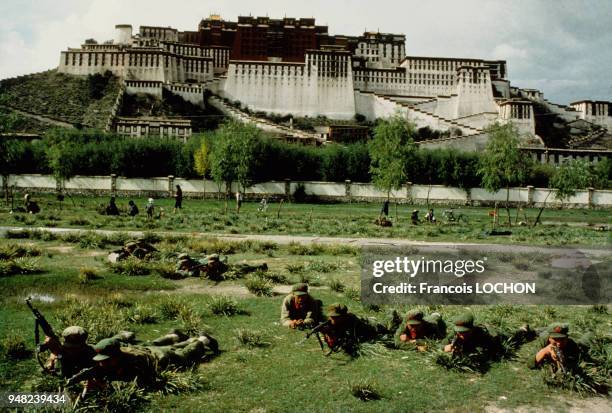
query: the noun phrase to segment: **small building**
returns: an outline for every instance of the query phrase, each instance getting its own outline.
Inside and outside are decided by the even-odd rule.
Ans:
[[[361,141],[366,141],[369,136],[369,127],[365,126],[357,125],[329,125],[327,133],[327,140],[332,142],[343,143],[349,143]]]
[[[140,137],[146,136],[161,137],[178,138],[185,142],[192,134],[191,121],[186,119],[172,119],[157,117],[117,117],[114,121],[114,129],[118,135]]]

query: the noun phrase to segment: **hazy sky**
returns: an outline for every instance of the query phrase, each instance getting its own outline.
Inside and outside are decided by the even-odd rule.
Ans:
[[[31,0],[15,1],[3,0],[0,4],[0,79],[57,67],[60,51],[68,47],[78,47],[86,37],[101,41],[113,38],[114,24],[129,23],[136,28],[140,25],[159,25],[176,27],[180,30],[195,30],[200,19],[212,13],[218,13],[228,20],[235,20],[238,15],[267,15],[271,17],[315,17],[318,24],[327,24],[331,34],[358,35],[366,29],[406,34],[406,54],[420,56],[466,57],[508,60],[509,81],[515,86],[541,89],[549,100],[561,103],[587,98],[592,99],[612,100],[612,0],[515,0],[511,1],[485,0],[438,1],[408,0],[395,1],[385,0],[249,0],[234,1],[182,0],[168,1],[146,0]]]

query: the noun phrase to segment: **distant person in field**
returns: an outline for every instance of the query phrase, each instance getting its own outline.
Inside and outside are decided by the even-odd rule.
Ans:
[[[243,196],[241,192],[239,191],[237,191],[235,195],[236,199],[236,212],[239,213],[242,204]]]
[[[380,216],[382,216],[387,217],[389,213],[389,199],[385,200],[381,209]]]
[[[109,203],[105,209],[106,216],[107,215],[117,216],[121,214],[120,213],[115,201],[115,197],[113,195],[110,199]]]
[[[178,209],[182,209],[182,200],[183,196],[182,191],[180,185],[176,185],[176,191],[174,196],[175,200],[174,211],[172,212],[176,213]]]
[[[411,216],[411,221],[413,225],[418,225],[420,221],[419,220],[418,213],[419,211],[415,209],[415,210],[412,211]]]
[[[154,211],[154,200],[153,198],[149,198],[147,203],[145,207],[145,210],[147,214],[147,219],[151,220],[153,219]]]
[[[436,219],[434,214],[434,210],[433,209],[429,209],[429,210],[425,216],[425,219],[427,222],[435,224],[436,223]]]
[[[128,215],[132,217],[134,217],[139,214],[139,210],[137,206],[134,202],[133,200],[129,200],[128,205]]]
[[[25,194],[24,199],[25,209],[26,213],[35,214],[40,212],[40,208],[37,202],[36,202],[32,200],[30,194]]]

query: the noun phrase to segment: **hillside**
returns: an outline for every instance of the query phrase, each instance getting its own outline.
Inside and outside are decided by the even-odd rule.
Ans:
[[[11,108],[65,122],[78,126],[98,128],[104,128],[112,106],[119,90],[119,79],[110,75],[82,77],[58,73],[54,70],[44,72],[0,80],[0,106]],[[29,131],[38,131],[45,128],[38,121]],[[47,127],[55,127],[50,122]]]

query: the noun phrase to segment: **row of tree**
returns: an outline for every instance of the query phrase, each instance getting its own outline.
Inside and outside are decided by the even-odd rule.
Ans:
[[[429,150],[420,148],[414,143],[415,127],[397,116],[378,122],[371,140],[367,143],[315,147],[290,144],[268,137],[253,125],[234,122],[225,123],[211,134],[194,136],[186,144],[170,139],[137,139],[111,135],[96,131],[74,131],[63,129],[49,131],[42,140],[29,142],[12,139],[0,140],[0,174],[5,175],[23,173],[51,173],[63,181],[77,175],[107,175],[112,173],[128,177],[148,177],[172,175],[184,177],[209,177],[218,182],[239,182],[243,187],[255,182],[286,179],[296,180],[373,182],[382,189],[390,191],[410,181],[417,184],[438,184],[463,188],[482,187],[492,190],[527,184],[542,187],[552,185],[560,189],[571,169],[571,176],[579,175],[582,180],[573,182],[577,187],[609,188],[612,169],[610,161],[602,161],[595,165],[582,162],[574,162],[558,168],[533,162],[519,150],[518,131],[511,125],[493,125],[489,131],[491,138],[485,152],[480,154],[462,152],[446,149]]]

